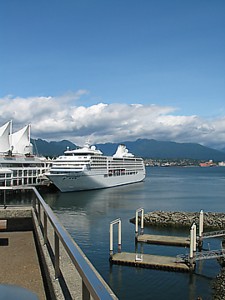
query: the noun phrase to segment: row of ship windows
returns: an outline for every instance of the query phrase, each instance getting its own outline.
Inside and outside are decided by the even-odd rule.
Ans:
[[[113,167],[112,166],[107,168],[107,166],[103,166],[95,165],[97,166],[93,166],[86,169],[91,170],[107,170],[107,169],[112,171],[114,170],[118,171],[119,168]],[[66,169],[64,166],[63,171],[65,171],[70,172],[74,170],[79,171],[79,168],[81,172],[83,169],[84,168],[80,168],[75,166],[68,167],[67,165]],[[131,171],[132,170],[143,170],[143,166],[135,166],[137,167],[131,166],[124,166],[123,165],[124,169]],[[55,172],[53,173],[57,174],[62,172],[57,170],[59,169],[57,168],[52,168],[51,172]]]
[[[129,175],[134,175],[138,173],[137,171],[129,171],[125,172],[125,170],[115,170],[111,172],[108,172],[110,173],[104,175],[104,177],[118,176]]]
[[[120,165],[118,166],[125,165],[134,165],[132,166],[137,165],[142,165],[144,164],[140,161],[141,162],[136,162],[135,164],[132,162],[127,162],[127,161],[122,163],[116,162],[108,162],[108,164],[106,163],[96,162],[92,162],[91,165],[104,165],[115,166]]]
[[[127,167],[134,166],[132,167],[139,166],[143,166],[143,164],[137,164],[133,165],[135,164],[131,164],[125,163],[127,164],[123,163],[125,164],[104,164],[96,163],[92,163],[91,166],[105,166],[112,167],[116,167],[121,166],[119,167],[123,166],[124,167],[129,166]]]
[[[144,160],[140,159],[125,159],[121,158],[123,159],[117,159],[107,160],[109,164],[110,163],[118,163],[120,164],[124,162],[134,163],[138,162],[142,162]],[[93,159],[90,161],[100,161],[97,159]]]
[[[136,167],[132,166],[123,166],[125,169],[130,170],[135,170],[133,169],[138,170],[143,170],[143,167],[141,166],[134,166]],[[93,167],[90,169],[94,170],[98,170],[103,168],[100,166],[92,166]],[[107,169],[111,170],[115,170],[117,169],[118,171],[118,168],[114,167],[110,167]]]
[[[106,159],[92,158],[94,159],[89,160],[88,161],[92,163],[101,163],[106,164],[108,162],[110,165],[110,163],[115,164],[127,163],[131,164],[136,163],[142,163],[142,159],[126,159],[120,158],[122,159],[111,160],[109,161]],[[59,162],[60,161],[56,162],[53,163],[58,165],[65,164],[69,164],[67,163],[75,164],[75,161],[68,162],[67,160],[62,160]],[[76,161],[81,164],[86,164],[87,162],[87,160],[80,160],[78,161],[80,162]]]
[[[92,159],[90,160],[97,161],[106,161],[108,160],[107,157],[97,156],[84,156],[70,155],[69,156],[68,154],[64,156],[68,157],[68,156],[72,157],[76,157],[76,159],[82,160],[86,161]],[[143,159],[139,158],[114,158],[111,160],[115,161],[113,160],[117,161],[116,160],[120,162],[123,160],[126,161],[132,161],[132,162],[140,160],[140,161]],[[62,159],[63,161],[63,156]]]
[[[91,168],[108,168],[106,167],[110,168],[121,167],[121,164],[107,164],[98,164],[92,163],[94,164],[91,164]],[[72,165],[66,164],[68,165],[62,164],[63,165],[59,164],[53,166],[53,170],[55,167],[56,169],[60,167],[71,169],[77,168],[83,168],[84,165],[76,164],[70,164]],[[134,164],[123,164],[123,167],[126,168],[135,168],[133,167],[139,168],[137,167],[143,168],[143,164],[136,164],[134,167]],[[86,165],[88,169],[89,166],[90,168],[90,165]]]

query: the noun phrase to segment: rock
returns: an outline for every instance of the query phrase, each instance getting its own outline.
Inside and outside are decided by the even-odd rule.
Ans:
[[[147,226],[161,226],[166,227],[164,226],[186,227],[190,227],[193,223],[194,221],[198,226],[199,220],[199,213],[197,212],[173,212],[157,211],[153,211],[155,212],[150,212],[145,214],[144,217],[144,225]],[[221,230],[225,229],[225,214],[223,213],[218,213],[206,212],[204,213],[203,222],[204,228],[212,230]],[[130,220],[133,223],[135,223],[135,217]],[[139,222],[140,220],[140,215],[139,217]]]

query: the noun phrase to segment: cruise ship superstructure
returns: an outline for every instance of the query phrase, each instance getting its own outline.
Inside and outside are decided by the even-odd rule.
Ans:
[[[34,186],[43,184],[47,178],[43,175],[51,168],[51,162],[44,158],[38,157],[33,155],[33,146],[30,142],[30,125],[26,126],[20,130],[13,133],[12,130],[12,120],[0,127],[0,186],[23,186],[30,185]]]
[[[67,149],[62,156],[60,156],[54,161],[51,169],[46,175],[61,192],[65,192],[87,190],[106,188],[144,181],[145,175],[145,166],[142,158],[137,158],[126,149],[125,145],[119,145],[116,153],[112,156],[104,156],[102,152],[96,149],[96,147],[86,143],[83,148],[72,150]]]

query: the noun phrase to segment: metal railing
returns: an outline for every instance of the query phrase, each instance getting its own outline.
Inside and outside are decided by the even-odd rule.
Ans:
[[[225,257],[225,251],[224,249],[220,249],[218,250],[213,250],[198,252],[196,254],[196,258],[194,259],[199,260],[212,259],[216,259],[221,257]]]
[[[72,263],[75,267],[79,274],[82,280],[82,294],[81,299],[84,300],[95,299],[93,300],[102,299],[106,300],[109,299],[118,299],[106,283],[93,266],[89,261],[82,251],[74,241],[66,230],[59,221],[49,206],[45,202],[44,200],[38,192],[35,187],[23,187],[22,190],[32,190],[35,195],[35,199],[33,202],[33,208],[37,217],[38,222],[39,226],[43,228],[43,235],[44,243],[47,244],[48,242],[48,230],[47,225],[49,221],[53,227],[54,233],[54,243],[53,249],[51,249],[54,254],[54,263],[55,279],[61,278],[59,277],[62,276],[60,265],[60,251],[59,242],[61,243],[69,257]],[[8,187],[0,187],[0,190],[6,191],[7,190],[18,190],[18,188]],[[5,192],[4,194],[4,209],[7,209]]]
[[[205,232],[203,234],[203,239],[211,238],[216,237],[220,237],[225,236],[225,230],[217,230],[219,231]]]
[[[195,253],[193,259],[195,261],[210,259],[215,259],[223,257],[225,258],[225,251],[224,249],[221,249],[217,250],[213,250],[198,252]],[[188,263],[190,260],[190,258],[188,254],[181,254],[176,256],[176,262],[179,263]]]

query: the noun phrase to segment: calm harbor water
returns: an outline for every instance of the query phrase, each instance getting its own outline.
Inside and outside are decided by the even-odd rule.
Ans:
[[[225,168],[221,167],[209,168],[192,167],[186,168],[147,168],[147,176],[144,182],[136,184],[102,190],[68,193],[59,193],[61,192],[43,194],[44,198],[58,216],[60,220],[93,264],[113,290],[119,299],[127,300],[164,299],[185,299],[192,300],[200,296],[204,299],[213,299],[212,281],[220,271],[220,266],[216,260],[206,260],[198,263],[194,274],[179,273],[114,265],[110,267],[109,260],[109,223],[116,218],[122,218],[122,251],[135,252],[134,234],[135,228],[134,224],[130,223],[129,219],[135,216],[136,208],[144,207],[145,212],[157,210],[172,211],[200,211],[225,212]],[[188,249],[178,247],[147,245],[138,246],[138,252],[153,254],[174,256],[184,253],[188,253]],[[189,235],[188,230],[181,229],[145,228],[145,233],[179,235]],[[208,249],[219,249],[221,245],[221,239],[211,239],[204,243],[204,247]],[[116,250],[117,237],[115,234],[115,252]]]

